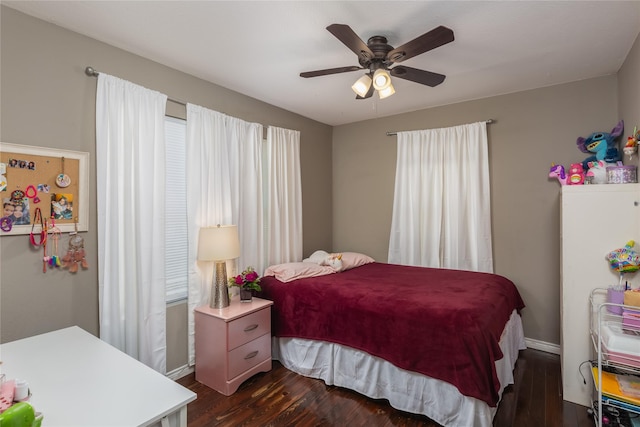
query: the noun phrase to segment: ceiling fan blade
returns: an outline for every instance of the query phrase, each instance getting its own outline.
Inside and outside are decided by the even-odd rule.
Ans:
[[[361,99],[365,99],[370,98],[373,94],[375,90],[375,89],[373,86],[373,84],[371,84],[368,91],[365,95],[366,96],[362,97],[359,95],[355,96],[357,100]]]
[[[341,67],[328,69],[305,72],[300,73],[300,77],[308,78],[310,77],[314,77],[339,73],[355,71],[363,69],[363,68],[355,66],[349,66],[345,67]]]
[[[348,25],[340,24],[332,24],[325,28],[358,56],[359,60],[363,59],[368,60],[373,58],[374,54],[367,45]]]
[[[440,26],[408,42],[403,45],[392,50],[387,55],[387,60],[392,63],[403,61],[453,41],[454,39],[454,34],[452,30],[444,26]]]
[[[397,66],[390,70],[392,76],[429,86],[434,87],[440,84],[445,80],[446,76],[436,73],[427,71],[404,66]]]

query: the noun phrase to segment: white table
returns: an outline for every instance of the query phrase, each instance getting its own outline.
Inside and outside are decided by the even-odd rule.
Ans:
[[[0,345],[0,372],[6,374],[6,379],[23,379],[27,381],[32,394],[30,401],[36,411],[44,413],[43,427],[112,427],[164,425],[187,427],[187,404],[196,399],[196,394],[80,328],[75,326],[56,331]]]

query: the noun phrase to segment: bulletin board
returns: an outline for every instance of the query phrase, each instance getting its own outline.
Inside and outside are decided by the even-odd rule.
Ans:
[[[39,208],[44,219],[54,218],[55,224],[61,232],[88,231],[88,220],[89,206],[88,187],[89,183],[88,170],[89,153],[76,151],[14,144],[0,142],[0,198],[4,204],[0,217],[7,217],[11,212],[11,229],[7,231],[5,226],[0,232],[0,236],[9,235],[30,234],[34,225],[36,209]],[[39,231],[39,218],[36,227]]]

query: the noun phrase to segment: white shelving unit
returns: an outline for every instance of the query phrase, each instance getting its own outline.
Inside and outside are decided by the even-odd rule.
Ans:
[[[580,373],[580,365],[594,356],[589,335],[589,307],[587,302],[593,288],[605,288],[619,282],[619,275],[609,267],[604,255],[616,248],[623,247],[630,239],[640,243],[640,184],[603,184],[601,185],[562,185],[560,202],[561,214],[561,256],[560,317],[561,327],[560,334],[563,399],[587,407],[591,407],[593,398],[593,388],[590,382],[586,383]],[[640,287],[640,272],[633,274],[628,274],[624,277],[634,289]],[[606,224],[606,231],[600,232],[594,228],[594,224]]]
[[[638,310],[638,307],[634,307],[611,303],[607,302],[607,289],[595,288],[590,294],[590,334],[596,359],[597,374],[594,374],[590,366],[590,373],[595,383],[593,404],[594,420],[597,427],[602,427],[603,423],[603,407],[613,408],[621,413],[628,413],[630,417],[637,417],[640,421],[640,404],[629,403],[622,399],[617,399],[608,392],[603,397],[603,369],[608,370],[615,369],[619,374],[632,375],[636,380],[640,380],[640,327],[634,327],[623,324],[622,310]],[[614,342],[625,343],[624,350],[610,348]]]

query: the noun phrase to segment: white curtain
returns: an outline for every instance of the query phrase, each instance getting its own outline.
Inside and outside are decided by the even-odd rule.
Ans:
[[[238,226],[241,254],[236,268],[243,269],[250,265],[260,272],[264,267],[264,252],[262,170],[262,125],[243,121],[193,104],[187,104],[187,203],[189,254],[188,324],[189,364],[193,365],[195,361],[194,348],[194,330],[193,309],[198,306],[208,304],[211,284],[215,274],[214,263],[197,261],[197,244],[199,228],[218,224]],[[236,272],[235,259],[227,262],[228,277]]]
[[[258,273],[266,269],[265,252],[263,177],[263,126],[256,123],[249,123],[233,117],[227,117],[227,128],[231,142],[230,161],[233,166],[231,172],[232,194],[232,204],[234,223],[238,225],[238,229],[241,251],[237,268],[242,270],[251,265]]]
[[[396,177],[393,210],[388,259],[389,263],[489,272],[493,272],[491,232],[490,189],[486,122],[481,122],[448,128],[398,133]]]
[[[98,228],[98,254],[100,338],[161,373],[166,373],[166,316],[164,263],[165,251],[164,232],[165,227],[164,190],[165,146],[164,139],[164,119],[167,96],[100,72],[97,87],[96,112],[96,149]]]
[[[266,204],[267,218],[267,265],[288,262],[301,261],[303,252],[302,243],[302,199],[300,165],[300,132],[276,127],[269,127],[267,133],[267,145],[266,162],[268,171]]]

